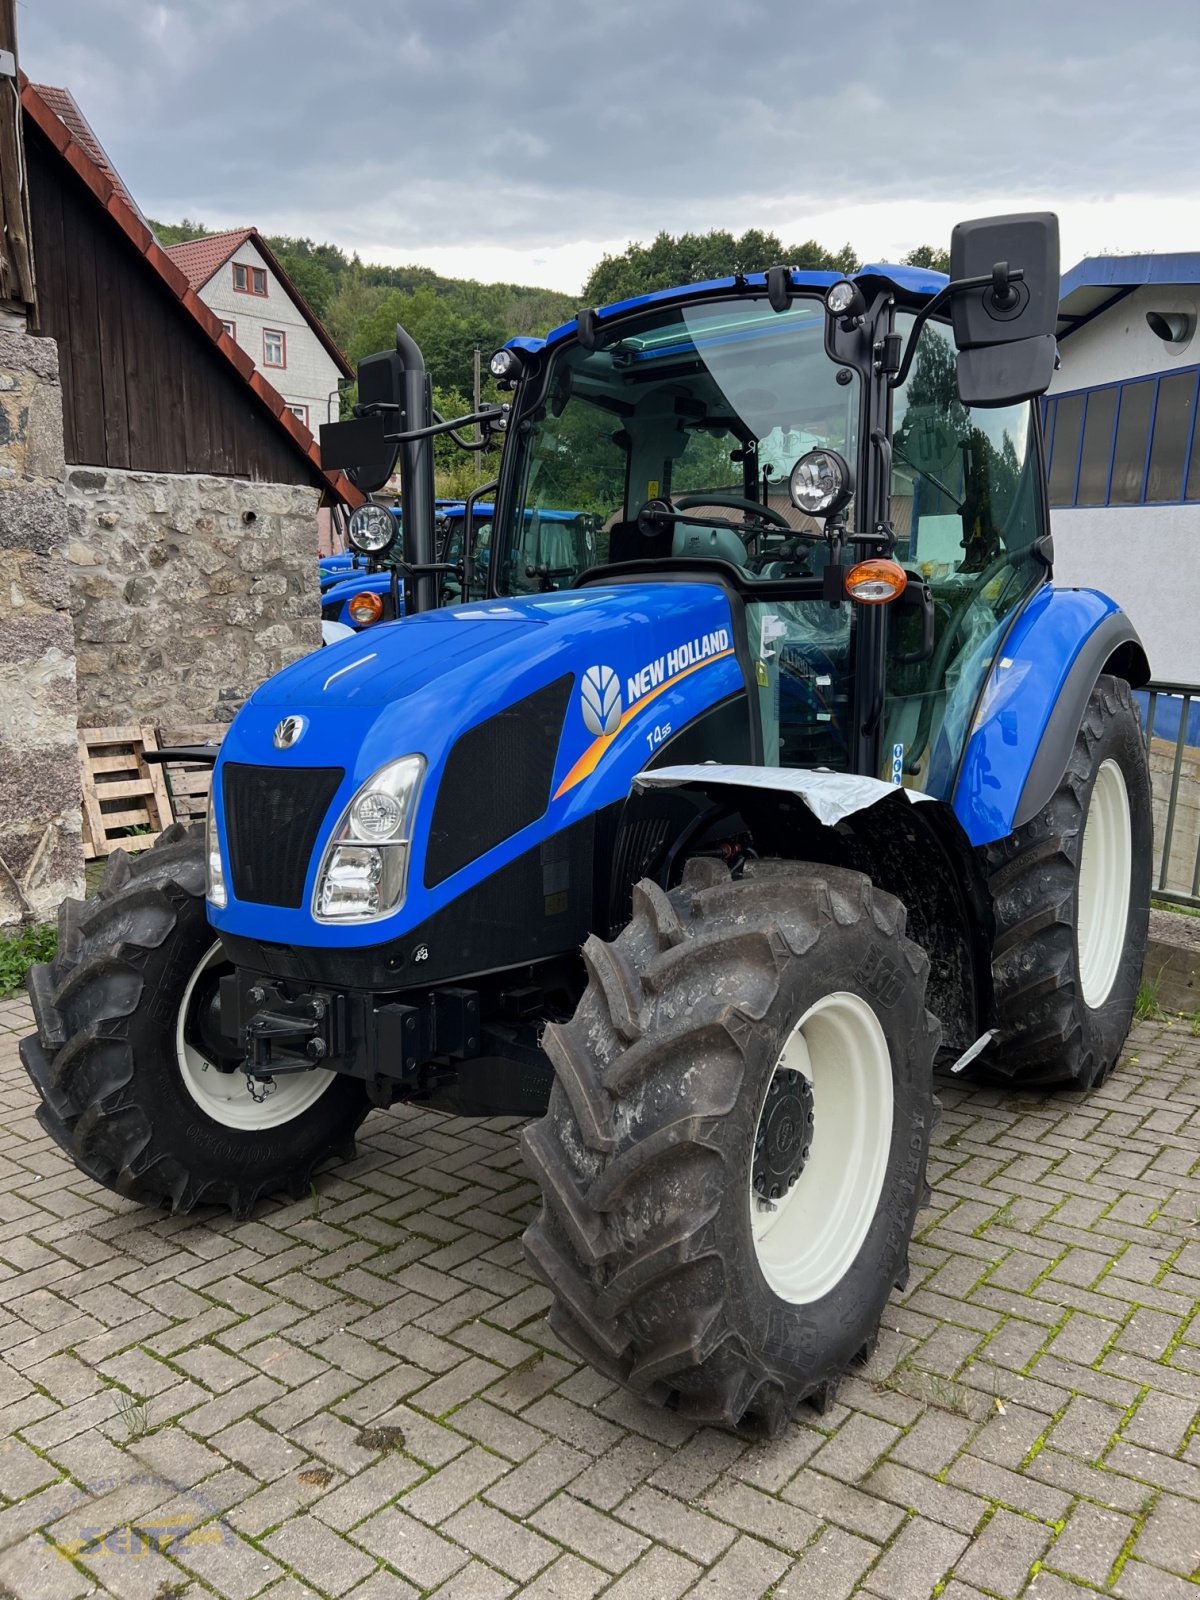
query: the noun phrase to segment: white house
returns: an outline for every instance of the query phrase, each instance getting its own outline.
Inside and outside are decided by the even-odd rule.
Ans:
[[[231,338],[246,352],[301,422],[316,436],[321,423],[339,420],[338,381],[355,376],[353,370],[257,230],[249,228],[205,237],[168,247],[166,252],[187,278],[196,294],[223,323]]]
[[[1087,258],[1062,277],[1058,334],[1061,361],[1044,408],[1056,583],[1105,589],[1128,611],[1142,636],[1156,680],[1200,685],[1200,445],[1196,425],[1200,361],[1200,253]]]

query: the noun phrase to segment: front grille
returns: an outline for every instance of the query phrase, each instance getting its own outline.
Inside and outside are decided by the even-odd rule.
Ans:
[[[458,739],[448,757],[434,806],[425,869],[425,885],[431,888],[544,814],[550,800],[550,786],[573,678],[569,673],[469,730]]]
[[[294,908],[301,907],[309,862],[323,819],[344,775],[343,768],[277,767],[227,762],[222,769],[225,820],[234,893],[240,901]]]

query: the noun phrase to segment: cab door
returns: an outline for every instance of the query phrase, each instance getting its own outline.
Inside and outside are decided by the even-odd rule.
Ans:
[[[928,583],[934,606],[933,651],[920,661],[922,617],[917,607],[898,608],[890,623],[882,777],[949,800],[982,686],[1011,620],[1046,579],[1046,564],[1037,543],[1048,530],[1035,407],[1031,404],[971,410],[957,396],[955,351],[949,327],[930,321],[923,329],[910,375],[894,396],[891,516],[898,540],[896,556],[913,579]],[[911,316],[896,318],[902,337],[907,337]]]

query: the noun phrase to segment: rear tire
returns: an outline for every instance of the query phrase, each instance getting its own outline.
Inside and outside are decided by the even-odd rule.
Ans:
[[[1152,867],[1153,828],[1148,765],[1140,724],[1127,682],[1105,674],[1093,690],[1060,787],[1038,817],[982,852],[997,921],[992,966],[999,1036],[972,1066],[973,1075],[1000,1084],[1087,1089],[1100,1084],[1116,1064],[1130,1028],[1145,956]]]
[[[696,860],[670,895],[649,881],[635,887],[633,920],[612,945],[590,938],[584,952],[591,980],[572,1021],[549,1028],[543,1041],[557,1072],[546,1117],[524,1133],[524,1154],[542,1190],[543,1209],[524,1237],[528,1257],[555,1294],[550,1326],[592,1364],[645,1398],[700,1420],[773,1436],[805,1398],[824,1408],[851,1362],[870,1353],[888,1294],[907,1279],[907,1251],[916,1213],[927,1197],[925,1166],[934,1110],[929,1076],[940,1029],[923,1007],[928,958],[904,936],[904,908],[856,872],[785,862],[754,862],[736,882],[716,861]],[[763,1213],[763,1193],[779,1210]]]
[[[42,1099],[37,1118],[83,1173],[125,1197],[185,1212],[202,1203],[226,1206],[238,1217],[247,1215],[262,1194],[282,1188],[297,1198],[308,1191],[314,1171],[330,1156],[352,1157],[355,1131],[370,1108],[363,1085],[337,1075],[280,1077],[272,1094],[259,1105],[250,1098],[241,1070],[219,1071],[214,1050],[200,1035],[202,984],[216,981],[219,947],[205,914],[203,830],[174,826],[133,862],[118,851],[93,899],[64,901],[59,913],[59,950],[52,962],[33,967],[27,979],[39,1032],[21,1042],[20,1056]]]

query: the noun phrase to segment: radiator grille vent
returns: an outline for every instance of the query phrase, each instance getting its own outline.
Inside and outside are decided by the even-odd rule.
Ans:
[[[342,768],[306,768],[261,766],[230,762],[222,768],[225,820],[234,893],[240,901],[294,908],[301,907],[310,858],[325,814],[345,774]]]

